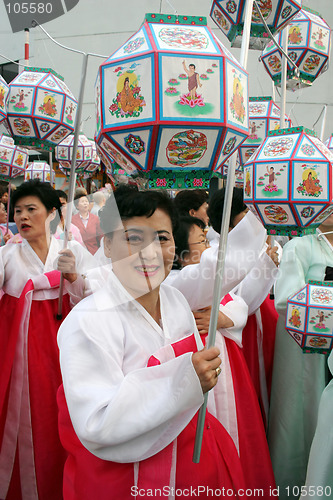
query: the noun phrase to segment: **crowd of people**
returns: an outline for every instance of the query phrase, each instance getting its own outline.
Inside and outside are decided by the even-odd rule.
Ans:
[[[119,186],[113,193],[103,189],[91,196],[81,189],[76,190],[67,248],[63,248],[67,194],[37,180],[25,181],[12,193],[10,203],[17,234],[8,231],[6,189],[0,189],[0,276],[1,285],[0,382],[0,500],[125,500],[133,498],[240,498],[248,496],[264,498],[331,498],[333,485],[332,382],[332,355],[304,354],[285,329],[287,299],[310,279],[331,281],[333,264],[333,215],[323,222],[315,235],[293,238],[282,246],[268,236],[262,224],[243,202],[243,190],[234,187],[221,296],[213,297],[225,192],[224,188],[210,195],[204,190],[181,190],[173,199],[161,191],[141,191],[132,186]],[[208,401],[199,463],[192,462],[198,412],[208,392]],[[217,298],[219,306],[215,347],[205,347],[213,302]]]

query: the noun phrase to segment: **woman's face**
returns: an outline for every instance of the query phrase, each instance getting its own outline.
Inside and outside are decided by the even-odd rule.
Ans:
[[[1,202],[5,204],[7,204],[8,200],[8,193],[6,192],[2,195],[1,200]]]
[[[81,196],[83,197],[80,197],[77,203],[77,208],[81,215],[82,214],[86,214],[89,212],[89,208],[90,204],[88,198],[85,196]]]
[[[44,238],[49,231],[49,225],[54,216],[54,211],[48,211],[45,206],[37,196],[26,196],[19,199],[15,205],[14,210],[14,220],[17,226],[19,232],[22,237],[23,238],[30,242],[36,241],[40,238]]]
[[[206,238],[204,231],[198,226],[194,224],[191,228],[189,232],[188,244],[189,248],[189,252],[184,253],[184,255],[180,257],[184,266],[191,264],[195,264],[200,262],[201,256],[204,251],[210,246]]]
[[[105,238],[105,255],[111,258],[113,271],[117,277],[130,294],[135,298],[145,295],[158,287],[170,272],[173,263],[175,248],[170,217],[163,210],[157,209],[151,217],[135,217],[123,222],[113,234],[111,239]]]
[[[7,214],[5,206],[1,201],[0,203],[0,224],[2,224],[6,223],[7,219]]]

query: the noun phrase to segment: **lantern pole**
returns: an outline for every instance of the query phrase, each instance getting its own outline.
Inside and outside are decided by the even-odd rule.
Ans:
[[[78,103],[77,111],[75,120],[74,135],[69,183],[68,204],[66,214],[64,233],[64,244],[63,249],[67,248],[69,237],[69,232],[72,215],[72,208],[74,196],[76,177],[75,169],[79,135],[82,116],[83,101],[87,69],[89,55],[107,59],[107,56],[91,53],[86,53],[80,50],[68,47],[58,42],[54,39],[49,34],[36,20],[32,20],[32,27],[38,26],[52,42],[64,49],[83,55]],[[63,272],[61,275],[59,290],[59,295],[57,319],[62,319],[62,303],[64,284]]]
[[[29,66],[29,55],[30,49],[29,51],[30,45],[30,33],[29,28],[25,28],[24,33],[25,31],[25,65],[26,67]]]
[[[7,213],[6,230],[6,235],[8,232],[9,224],[10,210],[11,192],[11,185],[10,178],[8,185],[8,192],[7,209]]]
[[[324,139],[325,128],[326,124],[327,112],[327,104],[325,104],[323,108],[323,116],[322,120],[320,136],[320,140],[323,141]]]
[[[235,179],[237,152],[231,156],[228,172],[223,210],[223,216],[221,224],[221,228],[217,258],[212,307],[209,328],[207,343],[207,348],[214,346],[215,342],[219,308],[222,289],[222,280],[224,272],[228,232]],[[240,59],[240,63],[246,70],[248,56],[250,37],[252,12],[254,0],[246,0],[245,15],[242,41]],[[208,392],[204,396],[204,402],[199,411],[193,456],[193,463],[199,463],[201,451],[203,434],[208,397]]]
[[[80,87],[78,102],[78,106],[76,115],[74,133],[74,140],[73,144],[71,165],[69,181],[68,201],[66,213],[64,233],[64,244],[63,249],[67,248],[69,237],[69,232],[72,216],[72,214],[76,176],[75,170],[80,126],[82,114],[84,92],[87,70],[88,58],[88,54],[84,54],[83,59],[81,72]],[[63,273],[61,273],[59,292],[58,310],[57,319],[62,319],[62,304],[64,281]]]
[[[281,84],[281,90],[280,113],[280,129],[285,128],[285,123],[286,101],[286,97],[287,75],[287,59],[282,52],[281,56],[282,60]],[[282,48],[286,54],[288,50],[288,28],[285,28],[282,32]]]

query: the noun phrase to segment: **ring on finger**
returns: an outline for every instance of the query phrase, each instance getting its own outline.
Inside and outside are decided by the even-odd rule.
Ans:
[[[220,366],[215,369],[216,377],[218,377],[220,375],[221,371],[222,371]]]

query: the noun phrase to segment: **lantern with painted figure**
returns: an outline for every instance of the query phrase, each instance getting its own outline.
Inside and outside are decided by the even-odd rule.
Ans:
[[[278,130],[280,127],[280,109],[275,103],[271,97],[250,97],[249,102],[249,130],[250,134],[248,138],[239,146],[237,154],[237,159],[236,178],[238,172],[238,181],[241,182],[241,178],[243,171],[243,166],[252,156],[266,137],[269,131],[274,130]],[[221,165],[218,165],[216,171],[221,171],[224,177],[228,168],[228,162]],[[285,117],[286,128],[292,127],[291,119],[286,114]]]
[[[288,55],[299,69],[300,73],[298,78],[294,73],[294,68],[288,61],[287,72],[287,89],[294,90],[311,86],[317,77],[328,69],[328,63],[330,54],[331,34],[330,28],[321,15],[309,9],[304,7],[294,18],[286,29],[288,30]],[[261,59],[266,70],[277,86],[281,84],[281,54],[275,44],[271,41],[263,51]],[[281,32],[277,38],[278,43],[281,45],[282,41],[282,36]]]
[[[13,139],[5,135],[0,135],[0,179],[11,179],[19,176],[24,174],[28,161],[28,151],[20,146],[16,146]]]
[[[69,176],[70,174],[73,150],[74,140],[74,136],[75,135],[71,134],[61,141],[61,143],[56,146],[55,151],[55,157],[59,164],[59,169],[64,173]],[[79,134],[78,141],[78,145],[77,149],[76,160],[75,173],[79,174],[83,173],[86,168],[91,164],[93,157],[93,151],[92,142],[83,134]]]
[[[250,97],[249,108],[249,127],[250,135],[242,144],[238,149],[240,165],[244,165],[249,159],[267,136],[269,131],[279,130],[280,126],[280,108],[276,105],[271,97]],[[291,128],[292,124],[291,119],[285,114],[285,128]]]
[[[96,83],[97,121],[96,142],[110,161],[112,160],[129,173],[142,172],[151,173],[151,179],[156,187],[159,180],[172,180],[177,172],[178,183],[183,182],[186,176],[190,178],[200,170],[210,175],[216,164],[218,157],[228,158],[248,135],[248,75],[207,26],[205,18],[154,14],[147,14],[142,28],[101,65]]]
[[[332,350],[333,336],[333,282],[309,281],[303,288],[289,298],[287,304],[286,329],[291,336],[305,353],[318,353],[327,354]]]
[[[210,15],[212,19],[226,36],[234,47],[240,47],[244,26],[244,20],[246,0],[214,0],[211,10]],[[257,0],[258,6],[271,32],[275,34],[284,28],[294,17],[301,10],[302,0]],[[252,49],[262,50],[269,40],[268,34],[254,5],[252,16],[250,43],[249,48]]]
[[[52,186],[55,181],[55,174],[53,170],[48,163],[41,161],[35,161],[30,163],[29,163],[24,173],[24,179],[25,181],[33,179],[38,179],[44,182],[49,182]]]
[[[318,226],[333,212],[333,204],[332,165],[333,155],[317,137],[314,132],[303,127],[290,128],[269,132],[267,137],[251,158],[244,166],[244,201],[249,208],[258,215],[270,234],[279,234],[293,236],[313,233]]]
[[[74,127],[77,105],[77,101],[64,82],[62,77],[51,69],[35,68],[25,68],[9,85],[8,107],[7,114],[7,125],[16,143],[35,149],[50,151],[67,136],[74,131]]]
[[[0,74],[0,124],[3,120],[7,119],[7,103],[9,91],[9,86]]]
[[[92,158],[90,163],[84,170],[84,178],[87,179],[91,177],[96,171],[100,166],[101,160],[99,155],[98,155],[96,146],[95,141],[91,140],[90,141],[92,148]]]

